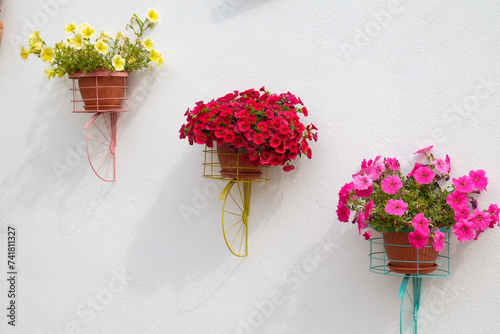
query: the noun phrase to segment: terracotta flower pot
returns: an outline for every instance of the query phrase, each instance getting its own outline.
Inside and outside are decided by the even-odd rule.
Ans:
[[[410,246],[408,238],[409,232],[384,232],[384,245],[387,257],[390,261],[387,266],[392,272],[407,274],[425,274],[433,272],[438,266],[435,262],[437,259],[439,253],[432,248],[432,241],[429,237],[426,247],[420,250]]]
[[[242,161],[240,153],[236,152],[229,148],[228,144],[225,143],[221,146],[217,145],[217,151],[219,162],[221,168],[220,173],[223,177],[234,179],[255,179],[261,177],[262,173],[261,170],[261,166],[257,167]]]
[[[100,70],[102,71],[94,71],[88,74],[78,71],[68,78],[77,78],[79,89],[84,105],[84,110],[91,112],[116,111],[123,108],[124,93],[126,86],[126,79],[128,76],[128,72],[110,72]]]

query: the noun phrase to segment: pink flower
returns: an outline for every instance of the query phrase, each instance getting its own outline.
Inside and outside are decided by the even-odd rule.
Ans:
[[[356,221],[358,225],[358,230],[360,235],[361,235],[361,231],[369,226],[368,223],[366,223],[364,216],[363,212],[359,213],[358,214]]]
[[[365,190],[371,186],[372,186],[373,182],[371,178],[369,176],[365,175],[356,175],[353,180],[355,189],[360,190]]]
[[[470,209],[466,203],[465,205],[461,205],[454,209],[453,209],[455,213],[455,221],[457,221],[461,219],[469,219]]]
[[[360,190],[356,189],[355,192],[357,196],[366,198],[370,197],[373,191],[373,186],[371,186],[364,190]]]
[[[363,236],[365,239],[366,240],[370,240],[372,238],[371,231],[366,231],[363,235]]]
[[[398,200],[390,199],[385,207],[385,212],[396,215],[401,216],[406,212],[407,208],[408,205],[402,200]]]
[[[454,233],[459,241],[462,242],[468,241],[473,239],[474,235],[474,230],[471,222],[467,220],[463,219],[461,219],[454,225],[453,230]]]
[[[409,233],[408,237],[410,246],[419,249],[425,248],[426,245],[429,237],[429,233],[425,230],[424,229],[416,228],[414,231]]]
[[[343,222],[347,222],[349,221],[350,211],[347,207],[342,205],[338,205],[337,208],[336,212],[338,216],[339,221]]]
[[[385,165],[381,162],[380,162],[373,165],[371,170],[370,177],[374,180],[378,179],[382,173],[386,170],[385,167]]]
[[[467,205],[468,201],[467,195],[465,193],[458,191],[454,191],[447,197],[446,201],[447,203],[454,211],[458,209],[460,206]]]
[[[433,181],[435,174],[429,167],[425,166],[420,166],[414,173],[413,175],[418,183],[421,184],[429,184]]]
[[[470,180],[468,176],[464,176],[457,179],[455,177],[452,181],[453,185],[454,185],[456,190],[459,191],[463,192],[468,193],[472,192],[474,189],[474,185],[472,181]]]
[[[433,247],[434,250],[439,252],[440,251],[444,249],[444,235],[446,234],[442,233],[439,229],[435,231],[435,234],[432,247]]]
[[[287,172],[291,171],[295,169],[295,166],[294,165],[290,165],[288,162],[287,164],[283,166],[283,170],[286,172]]]
[[[415,165],[411,172],[408,175],[408,177],[414,176],[415,171],[421,166],[423,165],[419,163],[415,163]]]
[[[388,165],[389,169],[393,170],[394,171],[399,171],[400,167],[398,162],[396,158],[386,158],[384,162]]]
[[[433,145],[432,145],[428,147],[427,147],[417,151],[417,152],[413,153],[416,154],[423,154],[427,157],[430,152],[430,151],[433,147]]]
[[[430,230],[428,226],[430,220],[424,217],[424,213],[418,213],[412,221],[412,227],[413,225],[415,229],[420,228],[418,229],[422,229],[425,231],[429,231],[426,233],[430,233]]]
[[[488,213],[476,208],[473,214],[469,217],[469,221],[473,224],[474,229],[478,231],[483,231],[487,229],[492,218],[491,214]]]
[[[469,176],[470,179],[473,184],[473,186],[476,190],[480,191],[485,189],[488,183],[487,178],[486,176],[485,178],[485,171],[481,170],[476,170],[478,171],[470,171]]]
[[[382,190],[386,193],[389,194],[396,194],[398,191],[403,185],[403,184],[398,176],[390,176],[381,181]]]
[[[435,168],[441,173],[443,174],[447,174],[449,172],[450,166],[448,163],[441,159],[436,159],[433,163]]]
[[[496,204],[491,204],[488,209],[488,211],[492,216],[492,223],[498,222],[499,227],[500,226],[500,222],[499,217],[500,210]]]
[[[349,198],[349,193],[353,191],[354,189],[354,185],[352,181],[351,183],[347,183],[343,186],[339,192],[339,203],[340,205],[344,205],[347,204],[348,196]]]
[[[365,206],[365,218],[368,219],[371,211],[373,209],[374,203],[372,199],[370,199],[369,204],[368,202]]]

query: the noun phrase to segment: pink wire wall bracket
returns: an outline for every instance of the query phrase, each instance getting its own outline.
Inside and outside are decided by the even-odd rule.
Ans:
[[[116,151],[116,141],[118,113],[129,111],[127,108],[127,92],[126,79],[128,76],[128,72],[117,72],[97,71],[90,74],[76,73],[68,76],[73,80],[73,86],[70,90],[74,93],[71,101],[73,105],[73,113],[95,113],[83,127],[88,128],[87,137],[87,153],[89,162],[92,169],[99,178],[108,182],[112,182],[116,180],[116,163],[115,159]]]

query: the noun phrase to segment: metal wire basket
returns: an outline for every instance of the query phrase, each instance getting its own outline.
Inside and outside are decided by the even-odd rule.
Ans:
[[[370,271],[379,274],[395,276],[408,276],[407,274],[391,271],[388,265],[390,261],[387,256],[385,246],[412,247],[408,245],[398,245],[386,243],[382,234],[380,236],[372,237],[370,241],[370,251],[369,255],[370,259]],[[437,268],[433,272],[425,273],[420,272],[418,263],[429,263],[430,261],[421,261],[418,257],[419,252],[417,252],[417,261],[410,261],[396,260],[399,262],[406,262],[416,264],[415,274],[410,275],[416,277],[446,277],[450,275],[450,232],[445,233],[444,249],[439,254],[436,261],[432,261],[432,262],[437,264]]]
[[[262,166],[262,173],[259,177],[253,178],[248,178],[249,171],[255,169],[255,167],[241,166],[238,164],[235,166],[228,166],[222,165],[219,161],[218,153],[216,148],[210,148],[205,146],[204,152],[203,173],[202,177],[211,179],[232,181],[253,183],[260,182],[266,182],[269,180],[268,175],[268,166]],[[220,171],[225,168],[231,168],[235,169],[235,177],[228,176]],[[239,162],[240,153],[221,153],[224,155],[233,155],[238,157],[237,161]]]

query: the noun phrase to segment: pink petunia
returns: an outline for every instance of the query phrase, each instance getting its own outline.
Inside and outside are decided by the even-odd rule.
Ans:
[[[453,179],[452,182],[455,187],[456,190],[459,191],[463,192],[468,193],[472,192],[474,189],[474,183],[470,180],[468,176],[464,176],[462,177]]]
[[[386,193],[389,194],[396,194],[398,191],[403,185],[403,184],[398,176],[390,176],[381,181],[382,190]]]
[[[387,158],[383,161],[387,164],[388,168],[394,171],[399,171],[400,168],[399,163],[396,158]]]
[[[432,247],[433,247],[434,250],[439,252],[440,251],[444,249],[444,236],[445,234],[438,229],[438,230],[435,231],[435,234]]]
[[[486,230],[489,226],[490,222],[492,218],[491,214],[487,212],[485,212],[477,208],[476,208],[473,214],[470,215],[469,220],[473,225],[474,229],[478,231],[482,231]]]
[[[433,180],[435,176],[435,174],[433,170],[426,166],[420,166],[414,173],[413,175],[416,180],[419,184],[430,184]]]
[[[470,209],[468,205],[466,203],[465,205],[461,205],[454,209],[453,209],[455,213],[455,221],[457,221],[461,219],[468,219],[470,214]]]
[[[470,171],[469,176],[470,179],[473,184],[473,186],[476,190],[480,191],[485,189],[488,183],[487,179],[488,179],[485,175],[485,171],[483,170],[478,170],[476,171]]]
[[[339,203],[340,205],[344,205],[347,204],[348,196],[349,198],[349,193],[353,191],[354,189],[354,185],[351,181],[351,183],[347,183],[343,186],[339,192]]]
[[[366,231],[363,235],[363,236],[365,239],[366,240],[370,240],[372,238],[371,231]]]
[[[361,212],[359,212],[356,221],[358,225],[358,230],[360,235],[361,235],[361,231],[369,226],[364,217],[364,214]]]
[[[378,179],[380,176],[386,169],[385,170],[385,165],[381,162],[374,164],[371,169],[370,177],[374,180]]]
[[[419,163],[415,163],[415,165],[411,172],[409,174],[408,172],[408,177],[414,176],[415,171],[421,166],[423,165]]]
[[[424,213],[418,213],[412,221],[412,225],[415,229],[419,228],[429,232],[430,232],[428,224],[429,224],[430,220],[424,217]]]
[[[347,207],[342,205],[338,205],[337,208],[336,212],[338,216],[339,221],[343,222],[347,222],[349,221],[350,211]]]
[[[459,241],[462,242],[468,241],[473,239],[474,237],[474,229],[472,224],[473,223],[469,221],[464,219],[460,219],[455,225],[454,224],[453,231]]]
[[[447,203],[454,211],[458,209],[460,206],[467,205],[468,201],[468,198],[466,194],[462,192],[458,191],[454,191],[447,197],[446,201]]]
[[[295,166],[294,165],[290,165],[288,162],[287,164],[283,166],[283,171],[287,172],[291,171],[295,169]]]
[[[365,218],[368,219],[371,211],[373,209],[374,205],[374,203],[372,199],[370,199],[369,204],[368,202],[365,206]]]
[[[366,198],[370,197],[373,191],[373,185],[364,190],[360,190],[356,189],[355,192],[357,196]]]
[[[425,230],[424,229],[416,228],[414,231],[409,233],[408,238],[410,246],[419,249],[425,248],[426,245],[429,237],[429,233]]]
[[[356,175],[353,180],[355,189],[360,190],[365,190],[371,186],[372,186],[373,182],[373,181],[369,176],[365,175]]]
[[[418,152],[414,152],[414,154],[422,154],[426,156],[430,153],[430,151],[434,146],[432,145],[428,147],[427,147],[417,151]]]
[[[449,171],[450,167],[448,163],[441,159],[436,159],[433,163],[435,168],[441,173],[443,174],[447,174]]]
[[[385,212],[389,213],[390,214],[401,216],[406,212],[408,206],[402,199],[398,200],[390,199],[385,207]]]
[[[500,226],[500,222],[499,218],[500,210],[496,204],[491,204],[488,209],[488,211],[492,216],[492,221],[493,225],[496,221],[498,224],[498,226]]]

